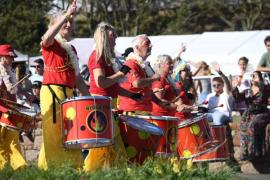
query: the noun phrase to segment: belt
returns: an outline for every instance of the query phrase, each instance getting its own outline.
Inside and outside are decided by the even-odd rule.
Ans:
[[[50,85],[45,85],[48,86],[49,89],[52,95],[53,103],[53,123],[56,123],[56,99],[57,101],[60,105],[61,101],[59,97],[57,97],[57,96],[53,89],[52,89]],[[64,94],[66,100],[67,97],[66,90],[66,86],[64,86],[58,85],[62,87]],[[58,86],[57,84],[56,86]]]

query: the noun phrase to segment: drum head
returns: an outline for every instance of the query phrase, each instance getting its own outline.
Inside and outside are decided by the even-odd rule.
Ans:
[[[74,97],[68,98],[61,102],[61,104],[68,102],[74,101],[87,100],[94,100],[92,101],[97,100],[112,100],[112,99],[111,97],[103,96],[80,96],[78,97]]]
[[[207,115],[205,114],[192,118],[188,119],[183,121],[178,124],[178,128],[182,128],[188,126],[197,122],[205,118],[207,118]]]
[[[137,129],[141,131],[147,132],[151,134],[162,136],[164,135],[164,131],[162,129],[155,125],[144,120],[137,117],[129,116],[120,116],[120,120],[124,122],[129,126],[133,128]]]
[[[157,120],[172,121],[176,121],[180,120],[176,117],[170,116],[153,116],[141,115],[137,115],[134,117],[143,118],[141,119],[146,119],[151,120],[149,119]]]

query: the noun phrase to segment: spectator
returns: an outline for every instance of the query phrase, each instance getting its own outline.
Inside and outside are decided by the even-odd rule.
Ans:
[[[42,81],[44,72],[44,63],[43,59],[40,58],[33,61],[35,62],[30,66],[33,68],[35,68],[35,74],[30,77],[30,79],[32,82],[36,80],[41,81]]]
[[[267,36],[264,40],[264,42],[267,52],[263,54],[258,65],[256,70],[259,71],[263,72],[267,72],[269,76],[270,70],[270,36]]]
[[[248,62],[249,60],[245,57],[241,57],[238,62],[239,70],[239,74],[234,77],[233,78],[232,82],[234,98],[234,110],[240,111],[241,115],[246,108],[247,107],[245,101],[242,99],[237,97],[238,93],[244,93],[248,88],[249,90],[251,85],[250,82],[250,76],[247,72]]]
[[[202,78],[204,79],[196,80],[195,81],[195,88],[198,92],[199,91],[198,103],[201,104],[206,100],[207,95],[211,93],[211,82],[210,78]],[[188,62],[195,67],[198,69],[193,73],[193,76],[208,76],[212,75],[211,70],[209,66],[206,62],[202,61],[198,63],[194,63],[190,61]]]
[[[227,77],[222,72],[218,63],[213,63],[213,69],[216,70],[221,77],[214,77],[212,81],[213,91],[213,93],[209,94],[206,99],[208,102],[209,113],[208,114],[208,120],[214,123],[214,125],[221,125],[228,124],[231,120],[232,104],[233,100],[232,95],[232,88],[230,83]]]
[[[252,82],[250,91],[242,96],[246,101],[248,105],[247,109],[244,113],[241,120],[240,125],[240,146],[241,154],[240,159],[244,160],[257,158],[266,155],[265,150],[265,129],[267,124],[270,123],[270,117],[269,110],[266,108],[269,103],[269,87],[265,86],[263,80],[261,72],[255,70],[252,75]]]

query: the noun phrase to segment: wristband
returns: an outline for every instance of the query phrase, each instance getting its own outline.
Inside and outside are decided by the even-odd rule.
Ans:
[[[131,68],[125,65],[123,65],[120,70],[120,72],[122,72],[125,76],[128,72],[129,74],[129,72],[131,69]]]

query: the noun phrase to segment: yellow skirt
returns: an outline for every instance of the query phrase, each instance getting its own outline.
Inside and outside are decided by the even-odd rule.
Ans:
[[[43,85],[41,89],[40,97],[41,107],[42,121],[43,139],[43,143],[42,143],[38,161],[38,168],[46,170],[51,167],[65,165],[76,168],[79,168],[82,162],[82,157],[81,150],[75,150],[65,149],[63,146],[62,133],[60,121],[61,121],[60,114],[60,106],[56,99],[56,123],[53,122],[53,100],[52,95],[47,85]],[[50,85],[53,90],[57,96],[61,100],[65,99],[63,88],[59,86],[54,85]],[[73,96],[73,90],[69,88],[66,88],[67,97]]]
[[[8,130],[7,128],[0,126],[0,170],[1,170],[6,166],[10,165],[14,170],[27,166],[27,164],[21,153],[21,150],[19,140],[19,133],[15,131]]]
[[[84,171],[88,172],[92,172],[96,170],[105,169],[110,167],[113,165],[121,165],[125,163],[127,159],[127,157],[124,145],[121,136],[119,128],[117,121],[113,120],[114,124],[114,145],[112,146],[96,148],[90,149],[88,154],[84,162]],[[116,107],[116,99],[113,99],[113,107]]]

